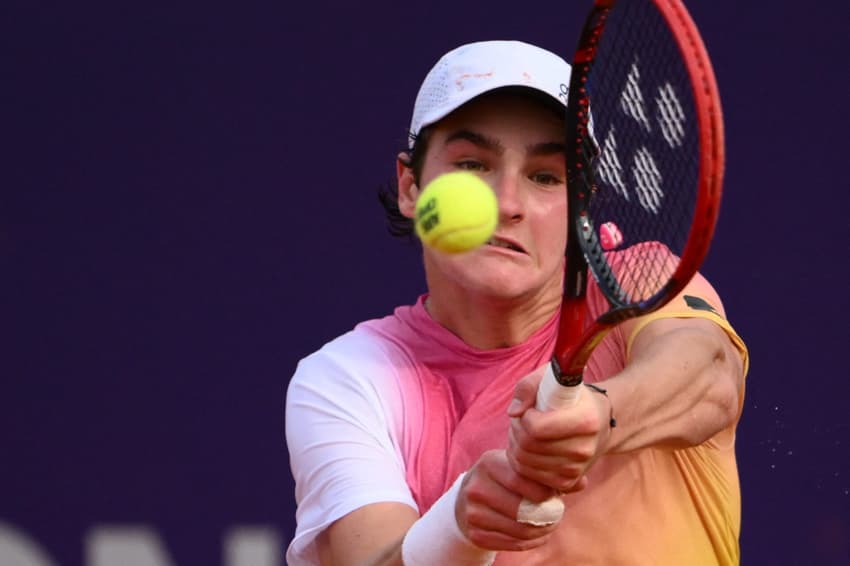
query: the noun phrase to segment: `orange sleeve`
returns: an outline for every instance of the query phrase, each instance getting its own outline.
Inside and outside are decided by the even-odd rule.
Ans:
[[[638,333],[648,324],[655,320],[667,318],[699,318],[711,320],[723,329],[742,357],[745,377],[749,368],[749,355],[748,350],[744,342],[726,319],[722,303],[716,292],[707,280],[698,273],[684,291],[659,310],[639,318],[632,323],[626,341],[626,354],[627,360],[633,342]]]

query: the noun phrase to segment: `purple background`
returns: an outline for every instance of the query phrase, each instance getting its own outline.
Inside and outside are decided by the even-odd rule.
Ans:
[[[0,190],[0,520],[29,535],[59,563],[83,565],[83,536],[96,524],[147,524],[158,531],[176,564],[220,564],[222,532],[236,524],[272,525],[288,542],[294,525],[294,503],[283,434],[284,388],[297,360],[365,318],[382,315],[423,291],[418,251],[387,236],[374,188],[392,177],[419,81],[442,52],[465,41],[510,37],[535,42],[571,58],[587,2],[544,1],[528,4],[473,2],[371,2],[363,6],[319,0],[297,5],[263,1],[226,8],[199,3],[157,7],[6,2],[0,10],[0,52],[3,149]],[[848,122],[846,0],[830,0],[806,5],[720,0],[690,4],[711,53],[724,99],[728,162],[724,208],[705,272],[721,293],[733,323],[751,347],[752,366],[738,446],[744,506],[742,549],[745,564],[850,564],[850,404],[847,399],[846,341],[848,230],[845,132]]]

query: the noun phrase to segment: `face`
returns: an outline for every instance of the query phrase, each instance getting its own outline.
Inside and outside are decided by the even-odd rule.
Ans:
[[[456,297],[471,294],[504,300],[555,299],[561,296],[566,232],[566,179],[562,120],[538,101],[517,94],[497,93],[478,98],[462,107],[435,125],[430,138],[420,180],[423,188],[431,180],[444,173],[460,170],[474,172],[492,187],[499,201],[499,222],[493,237],[488,244],[466,254],[446,255],[426,247],[424,251],[425,267],[431,295],[447,292]],[[407,216],[413,219],[416,197],[420,191],[409,168],[399,166],[399,209]]]

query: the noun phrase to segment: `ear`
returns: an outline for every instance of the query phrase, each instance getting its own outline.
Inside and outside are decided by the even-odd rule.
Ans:
[[[415,180],[413,171],[409,165],[410,161],[410,154],[403,152],[397,156],[397,173],[398,205],[399,211],[407,218],[414,218],[415,214],[415,206],[417,198],[420,192]]]

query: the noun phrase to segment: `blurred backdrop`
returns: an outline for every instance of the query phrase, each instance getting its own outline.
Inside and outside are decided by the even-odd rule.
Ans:
[[[0,565],[123,565],[131,554],[152,565],[278,565],[294,528],[294,498],[283,433],[283,409],[286,384],[298,360],[361,320],[386,314],[424,291],[418,248],[389,237],[374,191],[394,176],[394,155],[403,147],[413,101],[423,75],[444,51],[471,40],[513,38],[540,44],[570,59],[588,2],[489,3],[469,2],[315,2],[170,3],[6,2],[0,9],[0,130],[3,142],[0,193]],[[807,5],[716,0],[689,3],[717,68],[727,123],[728,179],[718,233],[704,271],[724,298],[730,319],[751,347],[752,363],[738,445],[743,499],[742,550],[745,564],[850,564],[850,403],[847,396],[848,228],[847,125],[848,76],[845,1],[831,0]]]

